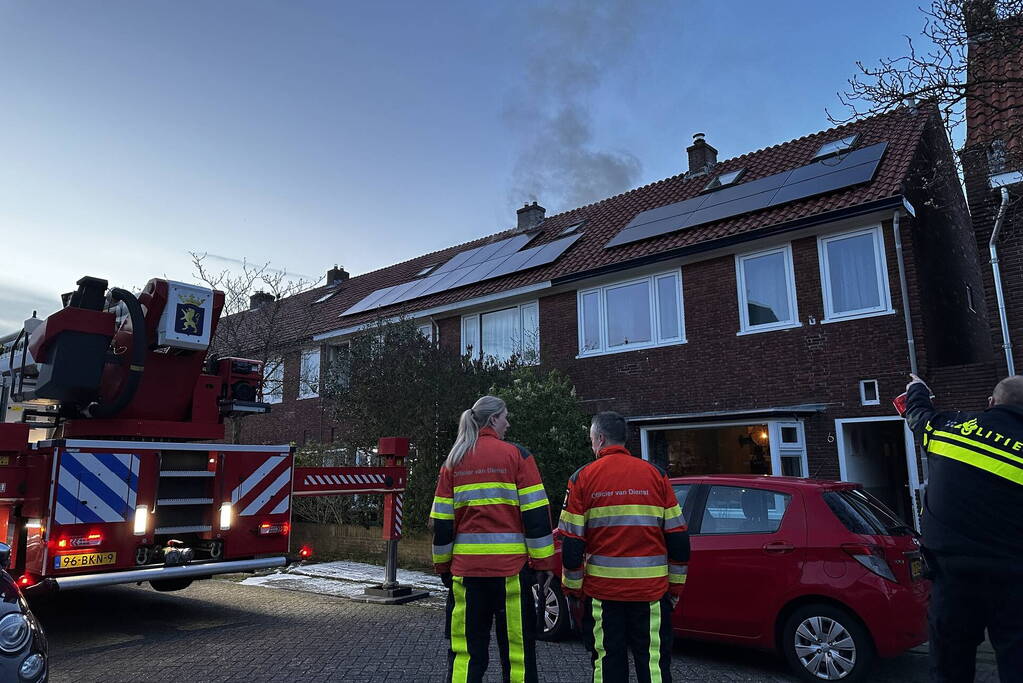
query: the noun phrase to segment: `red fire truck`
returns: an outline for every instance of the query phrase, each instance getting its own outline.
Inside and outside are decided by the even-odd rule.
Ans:
[[[0,539],[12,546],[11,571],[28,590],[73,588],[148,581],[156,590],[176,590],[215,574],[270,568],[287,564],[294,496],[363,493],[386,493],[387,539],[399,537],[401,499],[407,473],[400,460],[407,452],[407,441],[381,439],[381,451],[389,455],[388,466],[351,468],[294,468],[292,446],[224,444],[224,418],[269,411],[260,401],[262,362],[237,358],[206,359],[224,303],[223,292],[161,279],[152,279],[138,296],[87,276],[65,298],[65,307],[42,321],[33,319],[0,350],[0,418],[17,421],[0,422]]]

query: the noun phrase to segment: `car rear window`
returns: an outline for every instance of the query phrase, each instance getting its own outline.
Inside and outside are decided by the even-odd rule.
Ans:
[[[680,508],[684,508],[687,497],[692,487],[692,484],[675,484],[673,487],[678,504]]]
[[[711,486],[701,523],[700,534],[775,533],[779,528],[790,499],[788,494],[770,490],[727,486]]]
[[[824,492],[824,499],[836,516],[848,530],[854,533],[872,535],[904,535],[913,533],[913,529],[902,521],[880,501],[864,491],[857,489]]]

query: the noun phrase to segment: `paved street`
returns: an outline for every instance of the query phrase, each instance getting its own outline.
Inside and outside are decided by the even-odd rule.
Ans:
[[[446,647],[441,632],[442,614],[437,608],[413,604],[393,607],[356,603],[342,597],[239,584],[225,580],[209,580],[177,593],[158,593],[146,587],[119,587],[71,592],[34,603],[50,639],[52,680],[56,682],[219,681],[393,681],[426,682],[443,680]],[[673,669],[676,681],[791,681],[782,664],[767,655],[734,649],[687,643],[676,647]],[[538,644],[541,681],[584,683],[588,660],[579,642]],[[924,655],[909,653],[879,666],[872,681],[926,682]],[[996,680],[988,675],[977,680]]]

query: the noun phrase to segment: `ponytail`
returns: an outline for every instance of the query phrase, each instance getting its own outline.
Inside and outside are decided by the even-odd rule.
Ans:
[[[506,404],[502,399],[492,396],[483,396],[474,405],[472,409],[464,410],[460,417],[458,435],[444,463],[444,467],[453,470],[461,461],[465,454],[475,446],[481,428],[489,425],[493,417],[506,410]]]

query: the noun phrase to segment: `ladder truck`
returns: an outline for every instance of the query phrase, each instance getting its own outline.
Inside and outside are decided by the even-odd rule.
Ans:
[[[137,296],[97,278],[83,277],[64,299],[64,307],[44,320],[30,318],[20,332],[0,340],[0,539],[11,547],[10,571],[28,592],[147,582],[156,590],[179,590],[196,580],[224,573],[247,572],[286,565],[289,559],[292,503],[295,496],[385,493],[385,538],[395,543],[400,533],[401,500],[407,474],[402,458],[408,453],[406,439],[380,439],[380,453],[388,456],[387,466],[295,468],[292,445],[224,444],[224,419],[268,412],[270,406],[261,402],[262,362],[240,358],[207,359],[224,303],[223,292],[164,279],[151,279]]]

